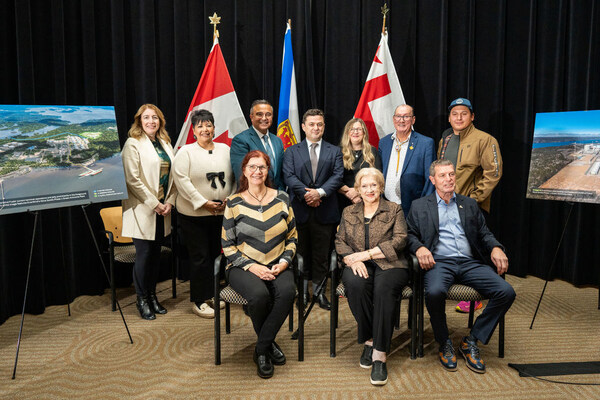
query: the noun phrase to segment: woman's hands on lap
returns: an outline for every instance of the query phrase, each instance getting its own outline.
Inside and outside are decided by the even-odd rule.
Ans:
[[[247,269],[254,274],[262,280],[269,281],[273,280],[276,278],[276,274],[274,274],[272,270],[265,266],[260,264],[253,264]]]
[[[365,265],[363,262],[358,261],[348,266],[352,269],[352,270],[354,274],[359,276],[365,279],[367,279],[369,275]]]

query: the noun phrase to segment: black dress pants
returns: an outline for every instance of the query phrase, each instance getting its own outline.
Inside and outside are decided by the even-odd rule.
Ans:
[[[214,274],[213,267],[215,258],[221,253],[221,242],[222,216],[190,216],[179,214],[178,219],[183,232],[184,239],[189,256],[190,266],[190,301],[201,303],[213,297]]]
[[[242,295],[248,302],[248,309],[257,337],[256,349],[258,354],[267,354],[277,334],[293,306],[293,302],[295,295],[295,287],[293,273],[290,266],[272,281],[264,281],[250,271],[246,271],[240,268],[230,268],[227,272],[229,282],[234,290]]]
[[[308,221],[306,223],[297,225],[298,237],[298,243],[297,252],[303,256],[304,260],[305,271],[310,271],[312,280],[314,284],[319,284],[327,274],[329,269],[328,262],[329,253],[335,227],[335,224],[324,224],[319,222],[315,214],[314,210],[310,210]]]
[[[383,270],[372,262],[365,262],[369,277],[366,279],[354,274],[351,268],[345,266],[342,277],[350,309],[358,324],[358,344],[363,343],[373,338],[374,349],[389,354],[395,321],[396,304],[402,293],[403,288],[408,282],[408,270],[404,268],[395,268]]]
[[[133,280],[137,295],[141,297],[145,297],[151,292],[155,292],[160,270],[160,264],[161,246],[164,240],[164,217],[157,214],[156,219],[155,240],[148,240],[132,238],[136,251],[135,261],[133,269]]]

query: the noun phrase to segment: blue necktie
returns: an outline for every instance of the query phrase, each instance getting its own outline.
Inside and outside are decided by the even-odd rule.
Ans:
[[[275,157],[268,142],[268,132],[267,134],[263,136],[263,142],[266,152],[266,153],[269,157],[271,161],[271,169],[275,170],[274,169],[275,163]]]

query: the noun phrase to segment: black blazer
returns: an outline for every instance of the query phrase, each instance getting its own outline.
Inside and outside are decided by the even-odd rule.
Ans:
[[[490,254],[494,247],[504,248],[489,230],[482,213],[474,199],[456,193],[456,201],[462,226],[471,248],[474,257],[485,264],[491,264]],[[439,240],[439,220],[436,194],[435,193],[414,201],[411,206],[407,219],[408,231],[408,247],[410,252],[414,254],[419,247],[424,246],[432,252]]]
[[[323,140],[321,142],[321,147],[317,169],[316,179],[313,179],[307,142],[303,140],[302,142],[288,148],[284,153],[283,166],[283,173],[284,181],[287,186],[297,223],[302,224],[308,220],[309,211],[311,207],[306,204],[304,197],[306,192],[305,188],[322,188],[327,195],[321,199],[321,205],[316,208],[316,215],[319,221],[325,224],[337,224],[341,218],[338,206],[338,199],[336,192],[342,185],[343,169],[343,161],[341,152],[339,148]]]

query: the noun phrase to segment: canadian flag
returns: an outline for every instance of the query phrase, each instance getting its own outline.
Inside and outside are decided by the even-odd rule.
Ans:
[[[249,128],[243,114],[224,59],[216,36],[198,85],[176,143],[175,152],[184,145],[195,142],[190,118],[193,111],[200,109],[205,109],[211,111],[214,117],[215,132],[214,141],[231,145],[232,137]]]
[[[393,116],[396,106],[406,103],[403,94],[389,49],[387,41],[387,31],[382,35],[357,107],[353,117],[363,119],[368,129],[370,144],[376,147],[378,146],[379,139],[394,131],[393,120]]]

